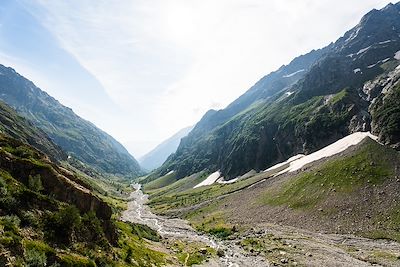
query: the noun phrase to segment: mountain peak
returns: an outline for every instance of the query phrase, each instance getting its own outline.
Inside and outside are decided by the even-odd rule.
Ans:
[[[160,174],[173,169],[179,178],[204,170],[212,172],[218,170],[228,179],[241,175],[253,169],[257,171],[269,166],[277,161],[286,159],[296,153],[306,154],[327,145],[352,132],[369,130],[371,123],[371,116],[368,112],[368,104],[358,93],[366,82],[398,65],[396,53],[400,50],[400,4],[392,4],[382,9],[369,11],[354,28],[348,31],[334,43],[320,50],[314,50],[307,54],[296,58],[287,65],[282,66],[278,71],[272,72],[261,79],[244,94],[222,110],[207,113],[178,147],[177,152],[168,159],[161,168]]]

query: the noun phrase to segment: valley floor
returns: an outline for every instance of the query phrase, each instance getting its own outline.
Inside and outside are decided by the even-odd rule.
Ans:
[[[325,234],[308,231],[292,227],[275,224],[259,224],[239,234],[235,234],[228,239],[222,240],[211,236],[196,232],[185,220],[154,215],[146,205],[147,197],[138,187],[132,194],[127,210],[122,214],[122,220],[144,224],[158,231],[165,241],[167,249],[174,250],[174,242],[181,242],[188,246],[193,246],[193,253],[204,250],[208,247],[217,251],[217,255],[211,252],[202,264],[198,266],[333,266],[400,266],[400,243],[384,240],[375,240],[348,235],[332,234]],[[185,260],[176,265],[192,265],[187,261],[191,257],[191,252],[182,252],[185,256]]]
[[[143,194],[138,185],[135,190],[131,195],[131,200],[128,204],[128,209],[122,215],[121,220],[130,222],[144,224],[155,230],[166,240],[167,248],[174,250],[174,244],[178,243],[182,243],[186,246],[192,247],[193,255],[204,250],[214,251],[217,253],[210,253],[205,260],[204,266],[269,266],[268,262],[264,257],[257,255],[250,255],[246,252],[232,240],[219,240],[210,236],[196,232],[185,220],[174,218],[169,218],[153,214],[146,204],[147,199],[147,195]],[[189,265],[188,260],[192,253],[187,250],[180,253],[186,254],[185,260],[180,264]],[[178,252],[176,249],[171,254]],[[202,254],[208,254],[206,251]]]

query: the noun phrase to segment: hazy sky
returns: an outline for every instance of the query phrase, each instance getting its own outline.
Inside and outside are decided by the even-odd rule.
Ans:
[[[84,118],[89,120],[115,137],[137,158],[182,128],[196,123],[207,110],[223,108],[240,95],[263,76],[287,63],[294,57],[324,46],[335,40],[356,24],[363,15],[371,9],[384,7],[389,1],[371,0],[145,0],[0,0],[0,63],[11,66]]]

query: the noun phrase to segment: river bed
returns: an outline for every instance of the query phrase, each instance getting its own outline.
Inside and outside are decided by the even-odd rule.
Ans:
[[[146,204],[148,200],[148,196],[141,191],[141,185],[135,183],[134,187],[135,191],[131,193],[127,209],[122,213],[121,220],[136,223],[144,224],[155,230],[164,238],[173,239],[188,242],[200,242],[217,250],[221,250],[224,252],[224,256],[217,259],[216,258],[213,264],[217,266],[240,267],[238,266],[257,266],[261,267],[265,266],[269,266],[268,262],[263,257],[245,255],[244,251],[232,241],[219,240],[207,235],[199,233],[190,226],[186,220],[172,218],[168,218],[154,214]]]

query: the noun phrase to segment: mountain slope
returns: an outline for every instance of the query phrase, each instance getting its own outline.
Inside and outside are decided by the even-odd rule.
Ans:
[[[358,25],[332,44],[322,49],[300,57],[264,78],[224,110],[208,112],[189,135],[183,139],[176,152],[161,168],[159,175],[165,174],[170,170],[175,170],[177,177],[183,177],[204,170],[211,172],[218,170],[227,178],[233,178],[252,169],[261,170],[297,154],[307,154],[327,145],[355,131],[368,131],[372,120],[369,108],[373,100],[382,93],[377,89],[377,95],[364,93],[363,89],[366,82],[396,71],[395,67],[399,64],[397,53],[400,49],[400,4],[391,4],[381,10],[373,10],[364,16]]]
[[[276,265],[281,263],[305,266],[368,266],[376,264],[384,266],[398,266],[400,262],[399,255],[399,244],[385,239],[400,241],[399,229],[400,223],[398,198],[400,186],[398,165],[400,153],[369,138],[364,138],[361,142],[333,156],[315,161],[305,166],[299,171],[289,172],[275,176],[276,172],[263,172],[226,185],[215,184],[198,188],[185,187],[183,183],[191,183],[194,179],[190,176],[162,189],[150,190],[150,206],[158,213],[187,219],[195,229],[232,241],[232,244],[239,244],[248,251],[250,255],[262,255]],[[341,258],[346,253],[361,261],[352,263]],[[327,259],[338,251],[338,247],[342,249],[332,262]],[[333,248],[332,252],[327,251],[328,246]]]
[[[145,155],[138,159],[141,166],[145,169],[150,171],[155,169],[161,166],[170,155],[176,151],[182,138],[188,135],[188,133],[194,128],[191,126],[183,129],[171,137],[164,141],[151,151]]]
[[[124,175],[134,177],[140,175],[141,171],[138,163],[128,152],[124,147],[108,134],[99,129],[91,123],[79,117],[70,109],[62,105],[56,100],[37,87],[30,81],[20,75],[10,68],[0,65],[0,99],[17,110],[18,113],[29,120],[36,126],[44,131],[52,140],[70,155],[91,166],[101,170],[107,173]]]
[[[29,144],[49,156],[53,161],[64,160],[67,158],[66,153],[61,150],[61,148],[54,144],[45,133],[41,130],[35,127],[28,121],[17,114],[16,111],[1,101],[0,102],[0,132],[3,134]]]

